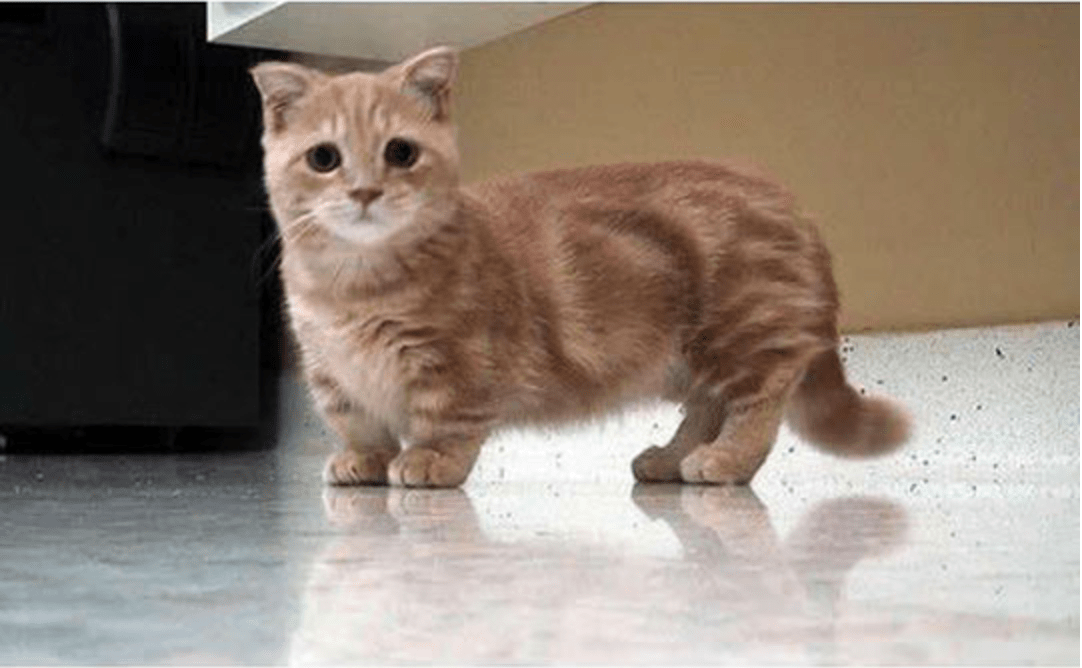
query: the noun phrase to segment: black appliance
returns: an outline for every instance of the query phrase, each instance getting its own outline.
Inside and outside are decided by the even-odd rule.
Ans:
[[[205,4],[0,4],[0,236],[0,434],[36,428],[116,427],[252,427],[260,416],[261,336],[265,350],[262,360],[274,366],[279,315],[275,302],[274,252],[259,171],[259,100],[246,71],[255,62],[282,54],[205,43]]]

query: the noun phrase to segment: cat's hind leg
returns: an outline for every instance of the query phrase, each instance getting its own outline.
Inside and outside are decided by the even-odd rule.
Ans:
[[[715,484],[744,484],[749,483],[764,462],[772,447],[783,416],[785,399],[777,397],[765,397],[744,406],[732,407],[716,440],[698,445],[679,463],[680,477],[684,482]]]
[[[401,450],[398,440],[381,424],[361,407],[352,403],[329,376],[313,372],[308,379],[316,405],[325,421],[338,436],[341,442],[341,449],[329,457],[324,468],[323,479],[328,485],[386,485],[388,481],[388,466]]]
[[[760,389],[753,394],[729,398],[725,403],[725,420],[716,438],[698,445],[680,462],[680,477],[684,482],[714,484],[748,484],[766,459],[776,439],[788,400],[801,373],[800,368],[775,369],[759,383],[752,383]]]
[[[703,397],[686,402],[684,418],[670,442],[664,446],[651,446],[638,455],[632,462],[632,468],[635,478],[641,482],[679,482],[683,480],[680,468],[681,461],[699,445],[711,442],[717,438],[724,420],[724,410],[721,402]]]

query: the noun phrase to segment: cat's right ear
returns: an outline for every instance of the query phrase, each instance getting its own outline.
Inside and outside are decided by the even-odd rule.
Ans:
[[[268,61],[251,68],[250,73],[261,96],[264,110],[264,121],[267,129],[278,132],[285,128],[298,101],[308,94],[316,83],[326,77],[321,72],[293,63]]]

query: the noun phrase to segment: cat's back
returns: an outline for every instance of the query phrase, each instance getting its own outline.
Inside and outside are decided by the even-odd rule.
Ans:
[[[687,160],[645,163],[619,163],[547,170],[494,178],[468,186],[465,191],[489,204],[502,205],[535,206],[542,203],[557,207],[583,202],[621,202],[627,205],[664,205],[698,197],[712,199],[731,197],[753,198],[764,201],[783,200],[788,204],[791,199],[787,191],[766,173],[752,166],[729,162],[701,160]]]
[[[488,210],[494,224],[517,237],[529,236],[537,225],[560,225],[620,216],[645,214],[678,225],[707,224],[716,231],[739,211],[758,210],[776,220],[791,219],[796,222],[793,197],[778,182],[755,167],[730,162],[688,160],[650,163],[623,163],[548,170],[501,177],[477,183],[464,189],[466,195]]]

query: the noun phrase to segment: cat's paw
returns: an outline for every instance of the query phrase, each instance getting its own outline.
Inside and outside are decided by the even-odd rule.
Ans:
[[[393,455],[380,451],[358,451],[350,449],[337,452],[329,458],[324,468],[323,479],[327,484],[337,486],[364,485],[386,485],[388,464]]]
[[[651,446],[637,456],[632,463],[632,469],[635,479],[641,482],[678,482],[682,479],[679,464],[674,458],[672,454],[664,448],[656,446]]]
[[[414,447],[402,452],[389,464],[388,477],[392,485],[407,487],[421,487],[438,488],[457,487],[464,482],[470,471],[471,466],[459,459],[427,447]]]
[[[684,457],[679,466],[681,479],[688,483],[731,485],[741,485],[749,483],[755,472],[733,452],[722,448],[709,446],[701,446]]]

